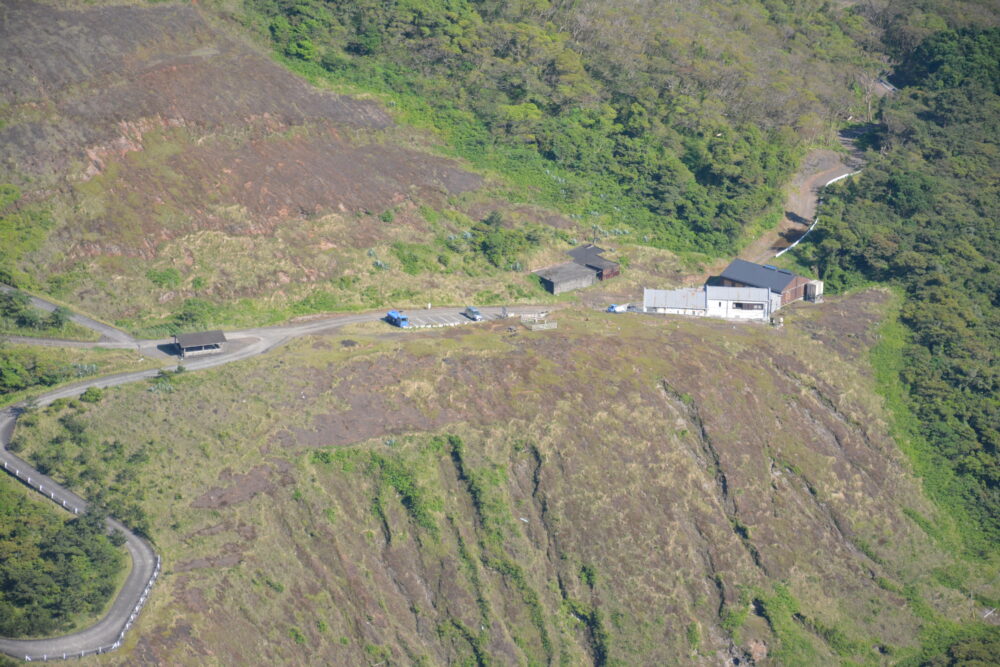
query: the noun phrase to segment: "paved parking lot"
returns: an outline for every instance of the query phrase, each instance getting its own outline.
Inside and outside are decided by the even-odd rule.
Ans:
[[[455,326],[475,323],[470,319],[461,313],[461,309],[456,309],[452,312],[447,310],[436,309],[429,311],[424,311],[418,310],[406,311],[412,328],[420,328]],[[483,311],[484,320],[490,320],[498,318],[497,314]]]

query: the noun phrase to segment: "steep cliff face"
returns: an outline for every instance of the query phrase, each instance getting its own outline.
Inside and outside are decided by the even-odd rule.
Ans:
[[[126,651],[110,659],[128,663],[283,662],[326,663],[621,664],[718,663],[733,658],[790,664],[833,663],[845,658],[874,662],[908,654],[927,621],[970,613],[963,596],[936,583],[931,573],[956,565],[912,519],[935,516],[889,436],[866,358],[888,295],[876,291],[790,311],[785,328],[562,310],[557,331],[508,333],[505,326],[477,325],[441,332],[387,334],[374,326],[290,345],[258,360],[171,379],[172,390],[123,386],[95,406],[60,407],[18,435],[28,455],[46,458],[61,429],[60,410],[74,411],[92,443],[122,443],[121,457],[67,451],[51,465],[67,477],[77,477],[77,460],[90,459],[92,472],[78,483],[108,486],[107,500],[135,502],[149,515],[152,534],[166,561],[165,574]]]

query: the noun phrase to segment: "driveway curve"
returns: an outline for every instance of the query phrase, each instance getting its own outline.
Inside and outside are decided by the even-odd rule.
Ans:
[[[112,326],[79,313],[73,312],[69,318],[72,322],[101,334],[101,342],[106,343],[110,342],[130,344],[135,345],[136,339],[127,333]],[[59,305],[41,298],[29,295],[31,305],[47,312],[53,312]],[[7,292],[16,291],[15,288],[5,285],[0,285],[0,292]]]
[[[740,258],[757,263],[765,263],[780,254],[808,232],[815,221],[820,195],[825,186],[847,175],[855,173],[864,166],[864,155],[854,142],[867,128],[843,130],[837,138],[847,153],[824,149],[817,149],[808,154],[792,181],[785,204],[784,216],[777,226],[761,235],[740,253]]]
[[[108,527],[123,532],[132,562],[132,568],[109,611],[93,626],[72,634],[54,638],[26,640],[0,638],[0,652],[21,660],[31,661],[76,658],[91,654],[108,652],[119,648],[149,596],[160,571],[161,560],[148,540],[134,533],[113,518],[108,518]],[[325,317],[298,323],[233,331],[226,334],[231,342],[225,352],[186,361],[182,366],[188,371],[197,371],[239,361],[264,353],[297,337],[326,333],[347,325],[381,320],[384,314],[375,312]],[[26,408],[22,403],[0,411],[0,462],[6,471],[68,511],[81,514],[87,510],[87,501],[42,474],[7,449],[15,428],[17,418]],[[91,387],[105,388],[130,383],[157,376],[159,369],[114,374],[63,386],[38,398],[38,406],[47,405],[58,399],[74,397]],[[135,340],[123,332],[112,330],[129,339],[115,338],[111,345],[128,345],[151,350],[166,341]],[[462,311],[458,308],[432,308],[421,313],[456,316]],[[479,309],[490,319],[501,316],[501,307]],[[73,347],[108,347],[110,342],[77,343]],[[62,345],[67,341],[32,339],[33,344]],[[108,326],[81,316],[78,322],[94,322],[103,328]],[[507,315],[517,315],[520,309],[510,308]],[[534,311],[539,307],[525,306],[523,310]]]

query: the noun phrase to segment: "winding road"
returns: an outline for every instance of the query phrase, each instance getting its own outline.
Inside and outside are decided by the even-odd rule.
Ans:
[[[108,613],[92,627],[63,637],[32,640],[0,639],[0,652],[25,661],[66,659],[118,649],[149,595],[160,570],[161,560],[149,541],[132,532],[113,518],[108,518],[109,529],[117,529],[125,535],[125,545],[132,559],[132,569]],[[841,138],[845,146],[851,149],[847,158],[832,151],[816,151],[808,157],[793,185],[784,219],[777,228],[763,235],[745,249],[741,256],[751,261],[765,262],[787,248],[812,228],[820,192],[824,186],[856,171],[862,163],[860,152],[852,146],[854,137],[844,134]],[[328,332],[347,325],[382,320],[382,312],[330,316],[299,323],[226,332],[228,343],[225,352],[184,361],[184,369],[191,371],[203,370],[260,355],[297,337]],[[87,501],[43,475],[6,449],[14,431],[17,418],[24,410],[24,403],[0,410],[0,462],[5,470],[67,510],[82,514],[87,508]],[[83,348],[134,348],[142,355],[170,359],[161,349],[170,339],[138,340],[123,331],[75,312],[70,320],[100,334],[100,341],[88,342],[8,336],[3,338],[12,342]],[[61,398],[77,396],[90,387],[106,388],[156,377],[160,368],[109,375],[64,386],[37,398],[37,405],[43,406]],[[458,308],[434,308],[421,313],[455,316],[462,311]],[[32,306],[51,312],[57,305],[36,297],[31,297]],[[480,309],[488,319],[501,317],[501,307]],[[522,309],[504,309],[508,315],[516,315],[523,310],[537,310],[537,306],[526,306]],[[11,291],[11,287],[0,285],[0,291]]]
[[[21,660],[31,661],[76,658],[91,654],[108,652],[120,647],[126,633],[135,621],[149,595],[160,570],[161,560],[148,540],[134,533],[113,518],[108,518],[108,527],[122,532],[132,563],[131,571],[108,613],[94,625],[81,631],[61,637],[31,640],[0,639],[0,652]],[[238,361],[262,354],[297,337],[328,332],[347,325],[382,320],[382,312],[330,316],[299,323],[227,332],[227,348],[224,352],[185,361],[183,365],[187,371],[197,371]],[[25,410],[24,402],[0,411],[0,463],[6,471],[68,511],[82,515],[88,506],[85,500],[39,472],[7,449],[15,428],[17,417]],[[170,358],[159,349],[171,339],[137,340],[124,332],[82,315],[74,314],[71,320],[102,334],[98,342],[81,342],[50,339],[6,338],[40,345],[84,347],[134,347],[143,355]],[[90,387],[106,388],[155,377],[161,369],[152,369],[103,376],[63,386],[36,399],[39,406],[47,405],[58,399],[77,396]],[[461,308],[433,308],[420,313],[458,317]],[[499,319],[504,311],[498,307],[485,307],[480,309],[487,319]],[[33,296],[32,304],[50,312],[56,305]],[[517,315],[521,310],[507,309],[507,315]],[[523,310],[537,310],[537,307],[525,306]],[[0,286],[4,292],[12,288]]]

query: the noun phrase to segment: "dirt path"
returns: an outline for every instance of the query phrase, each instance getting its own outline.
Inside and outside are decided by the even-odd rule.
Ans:
[[[840,143],[851,152],[847,155],[828,149],[817,149],[807,155],[791,185],[791,190],[786,201],[784,217],[777,227],[764,234],[745,248],[740,254],[740,258],[757,263],[765,263],[793,243],[806,232],[815,217],[820,190],[833,179],[859,170],[863,164],[863,155],[857,148],[854,141],[860,133],[857,129],[840,133]]]

